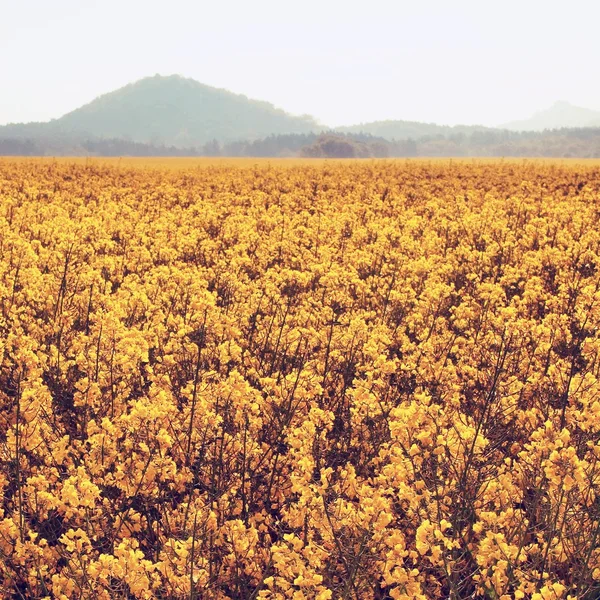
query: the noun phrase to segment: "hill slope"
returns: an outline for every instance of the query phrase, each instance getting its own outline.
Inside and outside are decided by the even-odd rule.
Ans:
[[[542,131],[547,129],[595,127],[600,126],[600,111],[575,106],[567,102],[561,101],[553,104],[550,108],[536,112],[533,116],[528,119],[513,121],[500,126],[503,128],[515,131]]]
[[[211,140],[228,141],[239,139],[257,139],[271,134],[294,133],[304,133],[320,128],[311,117],[292,116],[269,103],[249,99],[245,96],[208,86],[180,76],[157,76],[143,79],[102,96],[52,122],[5,126],[0,128],[0,137],[47,137],[59,135],[78,137],[121,138],[143,143],[171,144],[179,147],[203,144]]]

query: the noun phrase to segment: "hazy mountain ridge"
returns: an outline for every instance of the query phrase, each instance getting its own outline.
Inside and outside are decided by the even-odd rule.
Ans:
[[[0,154],[19,154],[160,155],[202,155],[267,156],[326,155],[331,152],[345,156],[472,156],[599,156],[600,127],[600,111],[575,107],[562,101],[528,119],[507,123],[503,129],[470,124],[452,126],[401,120],[385,120],[331,129],[318,123],[313,117],[291,115],[269,103],[253,99],[176,75],[157,76],[145,78],[103,95],[55,120],[43,123],[12,124],[0,127]]]
[[[514,131],[540,131],[567,128],[575,128],[600,127],[600,111],[594,110],[573,105],[568,102],[562,101],[558,101],[548,108],[537,112],[529,118],[510,122],[501,125],[498,127]]]

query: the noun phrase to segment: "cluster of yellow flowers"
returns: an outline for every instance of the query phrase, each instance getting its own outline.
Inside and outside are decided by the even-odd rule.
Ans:
[[[395,599],[466,598],[550,600],[599,597],[600,574],[600,168],[551,164],[375,162],[302,165],[141,170],[122,166],[3,161],[0,172],[0,597],[31,599]]]

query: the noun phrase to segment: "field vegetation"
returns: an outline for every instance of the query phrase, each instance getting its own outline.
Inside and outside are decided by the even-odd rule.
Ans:
[[[0,171],[0,597],[20,599],[423,599],[594,599],[600,595],[600,167],[534,162],[344,162],[148,163],[3,160]]]

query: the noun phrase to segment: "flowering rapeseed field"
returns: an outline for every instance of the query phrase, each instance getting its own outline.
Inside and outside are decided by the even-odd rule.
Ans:
[[[124,165],[3,161],[0,170],[0,598],[113,599],[510,599],[598,598],[600,586],[600,168],[539,163],[338,163],[192,167],[139,169]]]

